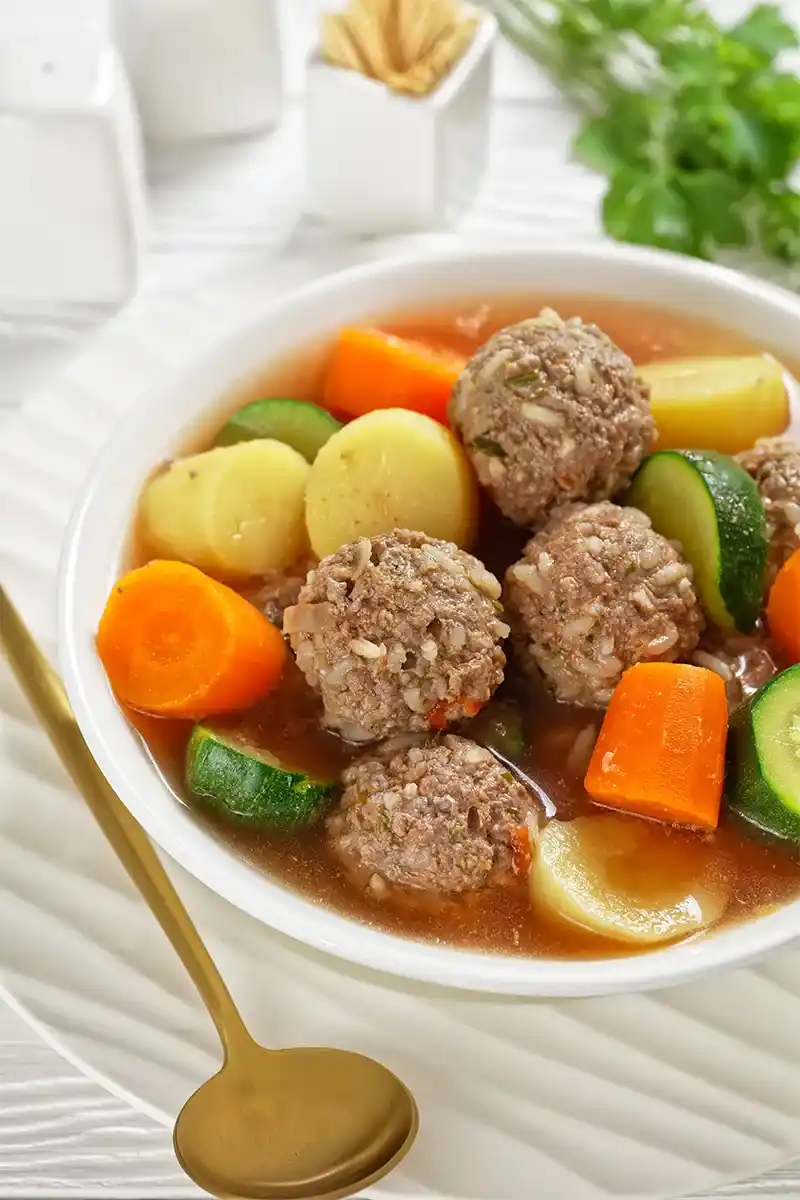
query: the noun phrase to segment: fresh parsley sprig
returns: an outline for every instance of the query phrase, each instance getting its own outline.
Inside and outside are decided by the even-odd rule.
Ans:
[[[765,254],[790,264],[800,263],[800,195],[791,182],[800,157],[800,79],[780,66],[781,52],[799,48],[800,38],[772,3],[759,4],[737,23],[725,29],[695,0],[495,0],[495,8],[507,37],[544,66],[585,113],[574,148],[578,158],[609,176],[602,208],[603,226],[617,240],[658,246],[710,259],[722,248],[759,246]]]

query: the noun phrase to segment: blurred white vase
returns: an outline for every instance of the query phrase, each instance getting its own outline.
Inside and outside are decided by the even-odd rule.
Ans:
[[[145,137],[157,141],[227,137],[255,133],[279,123],[282,103],[282,68],[276,0],[113,0],[112,14],[114,34],[134,90]]]
[[[114,305],[132,296],[138,281],[145,243],[145,192],[136,115],[128,83],[106,28],[104,0],[82,0],[74,5],[41,0],[18,4],[0,0],[0,307],[5,312],[49,309],[71,304]]]

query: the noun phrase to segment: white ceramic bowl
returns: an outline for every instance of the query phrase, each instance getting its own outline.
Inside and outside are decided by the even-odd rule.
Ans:
[[[94,633],[108,593],[121,568],[123,550],[139,491],[153,465],[184,445],[188,432],[239,379],[250,376],[273,357],[332,333],[340,324],[372,318],[391,309],[449,302],[456,298],[519,292],[590,294],[650,302],[711,319],[769,345],[778,355],[793,356],[800,341],[800,301],[789,293],[704,263],[651,251],[604,245],[510,252],[473,252],[372,265],[327,278],[258,314],[236,336],[209,350],[193,367],[136,406],[101,455],[78,504],[65,544],[60,583],[60,647],[62,668],[69,696],[90,749],[124,802],[156,842],[208,887],[265,923],[305,943],[351,961],[402,976],[475,990],[524,995],[585,995],[660,987],[753,959],[800,936],[800,899],[768,916],[650,954],[600,961],[561,961],[495,956],[407,940],[362,926],[275,884],[214,838],[173,795],[114,700],[94,651]]]

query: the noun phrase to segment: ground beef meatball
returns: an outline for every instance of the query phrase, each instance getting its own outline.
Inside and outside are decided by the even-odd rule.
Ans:
[[[440,727],[474,713],[487,701],[502,680],[505,661],[501,643],[510,631],[502,618],[499,581],[475,558],[453,545],[416,532],[397,530],[370,539],[362,538],[323,560],[309,575],[295,606],[284,613],[284,627],[306,679],[322,695],[326,724],[351,741],[368,741],[407,731],[428,731],[432,721]]]
[[[647,385],[638,379],[633,362],[596,326],[574,318],[564,321],[551,310],[544,310],[540,316],[503,329],[490,339],[468,363],[454,391],[450,420],[459,431],[481,482],[506,516],[522,526],[539,526],[550,507],[568,501],[605,499],[625,486],[655,437]]]
[[[379,893],[386,882],[408,888],[453,893],[476,889],[502,878],[512,867],[511,835],[525,825],[535,832],[534,803],[526,789],[488,750],[462,737],[447,735],[443,739],[363,758],[347,768],[343,778],[345,788],[340,803],[327,820],[327,832],[334,852],[353,876]]]
[[[755,480],[764,502],[769,544],[766,582],[771,583],[782,565],[800,545],[800,444],[788,438],[765,438],[759,440],[753,448],[739,454],[736,459]]]
[[[276,570],[263,577],[259,590],[253,598],[255,604],[271,622],[281,628],[285,610],[297,603],[300,592],[306,580],[308,572],[314,564],[311,560],[303,560],[285,571]]]
[[[653,530],[645,513],[606,502],[589,506],[569,505],[527,544],[523,559],[509,568],[506,579],[506,602],[524,666],[540,672],[557,699],[590,706],[606,704],[623,671],[638,661],[674,661],[692,654],[704,625],[692,581],[692,570],[671,543]]]

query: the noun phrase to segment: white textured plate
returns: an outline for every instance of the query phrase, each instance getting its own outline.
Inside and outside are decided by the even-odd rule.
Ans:
[[[451,993],[369,974],[297,946],[230,907],[176,867],[167,864],[256,1034],[268,1044],[324,1043],[377,1055],[407,1080],[421,1105],[420,1142],[403,1168],[379,1189],[384,1196],[458,1197],[462,1200],[599,1200],[610,1197],[667,1197],[707,1188],[772,1167],[800,1150],[800,952],[783,953],[763,966],[661,994],[548,1004]],[[165,1123],[214,1066],[218,1047],[188,980],[60,770],[6,672],[0,670],[0,969],[7,988],[70,1052],[140,1100]],[[239,317],[264,287],[242,279],[210,295],[132,308],[69,373],[4,430],[0,452],[0,574],[40,638],[53,651],[55,573],[61,537],[72,499],[96,449],[123,408]]]

